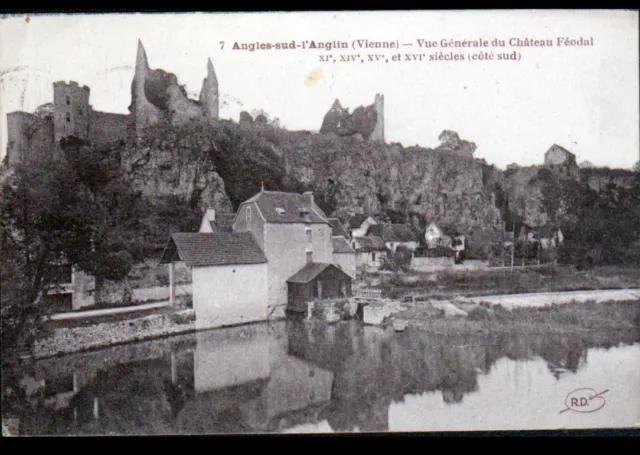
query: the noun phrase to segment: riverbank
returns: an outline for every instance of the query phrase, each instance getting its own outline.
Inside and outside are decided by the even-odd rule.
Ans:
[[[46,327],[46,331],[34,343],[32,354],[34,358],[41,358],[110,346],[122,343],[128,343],[195,331],[195,311],[191,309],[158,308],[149,310],[140,314],[107,315],[98,317],[60,321],[50,321]]]
[[[399,299],[414,294],[425,295],[437,299],[449,299],[457,297],[478,297],[482,296],[549,292],[640,288],[640,267],[604,266],[585,271],[579,271],[573,266],[565,265],[551,266],[529,269],[494,269],[467,271],[445,271],[429,273],[404,273],[386,274],[380,273],[371,275],[365,278],[366,286],[372,288],[381,290],[384,297]]]
[[[619,302],[612,301],[597,303],[595,301],[575,302],[544,307],[526,307],[509,310],[500,305],[481,305],[456,303],[455,307],[467,314],[463,316],[447,316],[444,310],[427,302],[403,303],[403,310],[396,313],[393,319],[406,321],[408,328],[431,332],[443,335],[448,334],[475,333],[514,333],[527,334],[555,333],[562,334],[573,333],[597,343],[599,339],[608,339],[613,335],[628,342],[640,342],[640,300]],[[392,325],[389,320],[384,325]]]

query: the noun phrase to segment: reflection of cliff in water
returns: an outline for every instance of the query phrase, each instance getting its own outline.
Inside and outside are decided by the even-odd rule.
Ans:
[[[289,321],[276,324],[260,324],[208,331],[38,361],[24,371],[22,384],[33,412],[20,420],[24,433],[85,434],[170,434],[262,432],[282,431],[300,425],[327,422],[334,431],[385,431],[389,429],[389,406],[404,401],[406,395],[440,392],[443,401],[452,407],[464,402],[466,395],[478,391],[478,376],[489,372],[501,358],[520,360],[543,358],[555,378],[578,371],[586,362],[587,345],[578,337],[567,335],[514,333],[449,335],[408,330],[402,333],[361,325],[354,321],[331,326],[302,321]],[[508,380],[516,384],[522,380],[521,371]],[[605,348],[608,343],[596,343]]]

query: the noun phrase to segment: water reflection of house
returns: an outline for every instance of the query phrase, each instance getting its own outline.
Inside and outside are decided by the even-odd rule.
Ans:
[[[273,431],[300,423],[306,423],[318,417],[318,412],[331,398],[333,373],[309,362],[290,356],[287,351],[287,339],[272,335],[266,325],[253,325],[197,333],[198,341],[194,360],[195,388],[196,394],[183,408],[177,418],[176,427],[182,431],[190,433],[251,432]]]

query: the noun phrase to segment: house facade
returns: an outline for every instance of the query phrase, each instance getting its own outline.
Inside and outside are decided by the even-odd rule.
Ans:
[[[426,229],[424,237],[426,245],[430,249],[438,247],[451,247],[451,239],[447,236],[444,233],[437,225],[435,222],[431,222]]]
[[[413,253],[418,248],[419,244],[418,238],[416,236],[409,226],[402,224],[396,224],[386,223],[371,226],[367,235],[377,236],[382,238],[387,249],[394,254],[399,246],[406,248]]]
[[[174,300],[174,286],[173,267],[176,262],[182,262],[192,270],[192,301],[196,316],[196,329],[206,329],[266,320],[268,316],[267,279],[267,259],[252,235],[248,232],[242,233],[216,232],[212,233],[178,233],[172,234],[160,262],[170,264],[170,300]]]
[[[368,272],[377,271],[387,257],[387,251],[386,246],[382,238],[375,236],[368,236],[364,237],[354,237],[351,242],[352,247],[356,253],[356,269],[360,272]]]
[[[199,232],[204,233],[210,233],[218,231],[228,232],[232,232],[232,226],[235,219],[235,213],[221,213],[212,208],[208,208],[205,212],[201,221]]]
[[[233,226],[233,232],[250,232],[268,260],[268,285],[267,290],[270,317],[283,317],[288,295],[287,280],[310,262],[330,263],[334,260],[331,235],[332,229],[325,214],[315,203],[311,192],[300,194],[264,190],[240,205]]]
[[[362,237],[366,236],[371,226],[378,224],[378,223],[373,217],[365,215],[355,215],[350,217],[346,221],[352,238],[357,237]]]
[[[342,236],[332,236],[333,256],[333,264],[337,265],[345,272],[354,279],[356,278],[356,253],[347,240]]]
[[[288,292],[288,302],[289,308],[298,308],[306,310],[306,304],[311,301],[324,300],[351,296],[351,277],[334,264],[322,263],[309,263],[287,280]]]

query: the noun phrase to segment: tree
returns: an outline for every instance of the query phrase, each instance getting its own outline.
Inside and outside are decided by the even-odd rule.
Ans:
[[[637,173],[640,173],[640,161],[637,161],[632,168],[633,171]]]
[[[78,195],[75,190],[76,183],[70,170],[57,161],[43,161],[35,168],[16,167],[14,175],[2,189],[0,201],[0,242],[2,259],[0,268],[1,280],[2,335],[3,347],[13,347],[30,343],[48,311],[43,301],[48,286],[55,283],[55,277],[52,272],[51,263],[59,259],[72,245],[85,243],[89,237],[89,231],[82,219]]]
[[[113,151],[97,151],[76,140],[62,144],[65,151],[65,158],[59,159],[52,154],[31,162],[26,166],[17,166],[13,176],[2,189],[0,200],[1,223],[0,232],[2,286],[1,291],[3,342],[4,347],[28,346],[41,328],[46,317],[51,311],[46,298],[48,287],[58,284],[52,266],[56,261],[65,261],[96,277],[97,284],[102,279],[121,279],[128,273],[137,254],[137,219],[134,214],[141,198],[132,191],[120,173]]]

